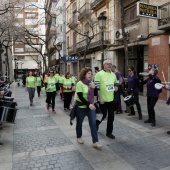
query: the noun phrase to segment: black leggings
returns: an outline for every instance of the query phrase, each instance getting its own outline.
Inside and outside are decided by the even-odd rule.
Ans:
[[[139,101],[139,97],[138,93],[133,93],[133,96],[135,100],[135,102],[139,116],[143,115],[142,114],[141,107]],[[134,108],[132,105],[130,108],[131,112],[131,114],[135,114]]]
[[[48,106],[49,106],[49,105],[51,102],[52,99],[52,108],[54,111],[55,103],[56,91],[53,92],[49,92],[45,93],[47,94],[46,102]]]
[[[69,109],[72,98],[72,92],[64,92],[64,108],[65,108]]]
[[[157,100],[158,102],[158,97],[155,97],[147,96],[147,104],[148,112],[149,120],[155,122],[155,112],[154,108],[156,104]]]
[[[41,87],[42,86],[37,86],[37,91],[38,95],[40,95]]]

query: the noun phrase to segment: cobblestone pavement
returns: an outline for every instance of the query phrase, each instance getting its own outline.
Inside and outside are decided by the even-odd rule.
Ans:
[[[156,117],[157,123],[156,127],[151,127],[150,124],[144,124],[143,121],[138,120],[138,116],[129,117],[126,113],[115,115],[114,130],[115,140],[112,140],[106,137],[106,120],[100,125],[98,134],[100,143],[104,144],[102,150],[99,150],[92,148],[91,135],[87,119],[85,119],[83,126],[83,138],[85,142],[83,145],[78,144],[76,140],[75,129],[75,121],[73,126],[69,126],[69,112],[63,112],[63,103],[57,95],[56,102],[56,114],[52,114],[51,111],[46,111],[45,106],[45,94],[41,94],[39,98],[35,94],[34,104],[31,108],[29,105],[28,96],[23,87],[14,87],[13,94],[15,96],[19,108],[14,126],[10,124],[4,124],[2,134],[1,141],[5,144],[0,147],[0,170],[80,170],[131,170],[170,170],[170,163],[169,159],[170,153],[170,136],[166,135],[166,131],[170,129],[170,113],[169,108],[164,101],[159,101],[156,107]],[[140,97],[140,101],[143,113],[143,120],[147,119],[146,101],[146,97]]]

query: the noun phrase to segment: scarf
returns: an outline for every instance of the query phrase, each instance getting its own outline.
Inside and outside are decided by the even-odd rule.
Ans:
[[[89,83],[91,83],[91,81],[89,80],[84,79],[83,78],[82,83],[88,86],[89,88],[88,89],[88,103],[89,101],[92,105],[94,102],[94,89],[90,87],[89,87]]]

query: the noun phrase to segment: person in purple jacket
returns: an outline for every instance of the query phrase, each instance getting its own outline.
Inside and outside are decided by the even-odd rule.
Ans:
[[[142,120],[142,114],[141,107],[139,101],[139,79],[135,72],[134,67],[129,67],[128,72],[128,86],[127,90],[128,94],[132,94],[135,100],[135,102],[137,109],[139,117],[139,120]],[[134,107],[132,105],[130,108],[131,111],[129,115],[128,113],[128,116],[132,116],[135,115]]]
[[[148,115],[148,119],[143,122],[146,123],[151,123],[151,126],[155,126],[156,124],[155,116],[155,112],[154,108],[158,100],[160,92],[160,90],[158,90],[153,86],[157,83],[161,83],[161,81],[157,75],[158,74],[158,70],[156,66],[155,68],[154,66],[150,68],[149,73],[149,78],[146,79],[143,83],[143,84],[147,84],[147,103]]]
[[[164,85],[162,84],[165,89],[170,91],[170,85],[166,85],[168,84]],[[166,103],[168,106],[170,103],[170,97],[169,97]],[[167,134],[170,135],[170,131],[167,131]]]

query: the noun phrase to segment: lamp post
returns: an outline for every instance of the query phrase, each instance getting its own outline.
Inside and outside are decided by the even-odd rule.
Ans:
[[[18,58],[14,58],[15,65],[14,76],[15,80],[16,78],[16,67],[17,63],[16,65],[17,59]]]
[[[103,68],[104,54],[104,30],[106,27],[106,23],[107,17],[102,14],[100,14],[98,18],[98,22],[100,30],[101,30],[101,46],[102,50],[101,57],[101,68]]]
[[[24,62],[21,62],[21,70],[22,68],[22,64],[23,66]]]
[[[59,54],[59,64],[58,71],[60,71],[60,62],[61,56],[60,52],[62,49],[62,43],[60,42],[56,44],[56,47]]]

